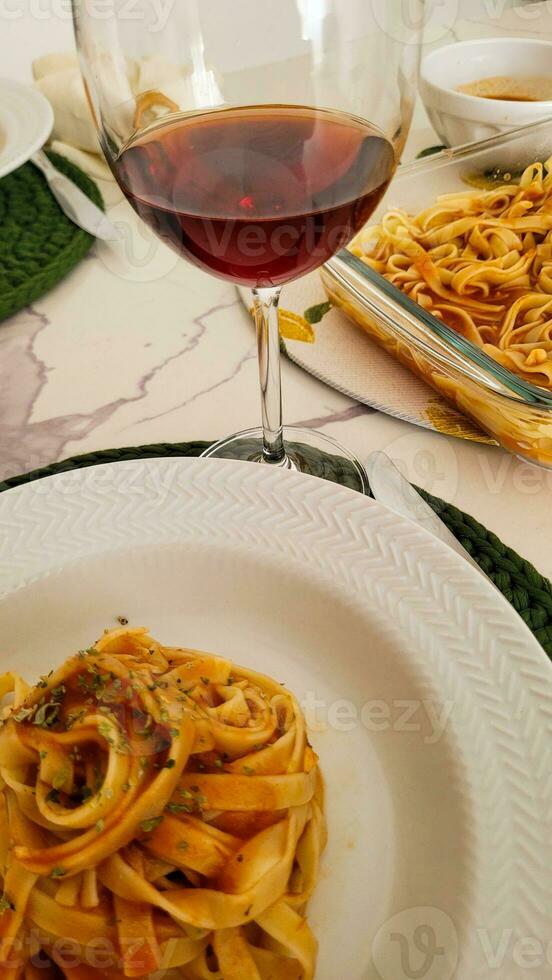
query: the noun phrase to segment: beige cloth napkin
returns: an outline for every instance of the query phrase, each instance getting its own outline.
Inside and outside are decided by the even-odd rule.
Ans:
[[[86,96],[77,58],[72,54],[49,54],[34,61],[32,68],[36,88],[49,100],[54,113],[54,126],[50,143],[51,149],[67,157],[97,182],[108,205],[116,203],[122,195],[101,152],[96,131]],[[142,93],[158,91],[184,111],[203,104],[215,104],[221,98],[216,75],[207,65],[201,74],[193,73],[190,66],[173,64],[160,56],[155,55],[139,59],[126,59],[129,92],[133,98]],[[155,116],[157,110],[152,106],[148,111]]]
[[[101,153],[96,131],[86,97],[85,91],[76,56],[68,54],[50,54],[35,60],[32,67],[35,86],[49,101],[54,113],[54,125],[50,140],[50,147],[73,162],[97,182],[107,204],[115,203],[122,196]]]

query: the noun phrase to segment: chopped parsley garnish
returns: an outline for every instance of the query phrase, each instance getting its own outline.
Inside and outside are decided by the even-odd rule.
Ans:
[[[95,829],[97,833],[101,833],[104,830],[105,824],[103,817],[96,822]]]
[[[178,813],[183,812],[192,813],[194,809],[193,804],[182,804],[170,802],[166,806],[166,810],[172,813]]]
[[[3,915],[7,911],[15,911],[15,906],[4,893],[0,898],[0,915]]]
[[[109,745],[113,745],[112,729],[110,724],[106,721],[102,721],[98,726],[98,731],[100,735],[105,738]]]
[[[53,869],[50,873],[50,877],[52,878],[56,878],[63,877],[66,873],[64,868],[60,866],[58,866]]]
[[[201,681],[204,685],[208,685],[209,683],[209,678],[203,676],[199,679],[201,679]]]
[[[168,759],[164,765],[163,768],[167,769],[171,769],[174,768],[175,764],[175,760],[173,759]]]
[[[85,717],[86,713],[86,709],[82,708],[72,712],[68,714],[65,720],[65,724],[66,730],[70,730],[76,723],[80,721]]]
[[[33,721],[34,726],[48,728],[54,725],[58,719],[61,705],[57,702],[51,702],[39,706],[34,716]]]
[[[46,797],[46,801],[49,802],[58,804],[60,801],[59,791],[56,789],[52,789],[48,791]]]
[[[184,850],[188,849],[190,845],[189,844],[186,840],[180,840],[178,844],[178,849],[180,850]]]
[[[56,772],[53,778],[52,783],[54,790],[60,790],[63,786],[67,779],[69,775],[69,769],[66,765]]]
[[[163,819],[163,815],[159,815],[145,820],[140,823],[140,827],[143,832],[148,833],[152,832],[159,826]]]
[[[255,775],[255,771],[256,772],[254,768],[247,766],[243,766],[243,771],[247,776],[251,776]]]
[[[30,708],[20,708],[13,716],[14,720],[21,722],[26,720],[33,716],[36,710],[36,705]]]

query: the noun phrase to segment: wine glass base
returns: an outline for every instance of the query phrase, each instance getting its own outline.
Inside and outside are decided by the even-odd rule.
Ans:
[[[249,429],[215,443],[202,453],[202,457],[232,459],[271,465],[312,475],[353,489],[365,494],[369,493],[368,479],[364,468],[354,455],[330,437],[316,430],[294,427],[285,427],[284,434],[286,457],[281,463],[273,464],[264,459],[262,449],[262,430],[258,428]]]

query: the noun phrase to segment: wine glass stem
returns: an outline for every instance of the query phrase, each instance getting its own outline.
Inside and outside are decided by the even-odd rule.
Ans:
[[[280,354],[279,305],[281,289],[277,288],[258,288],[253,290],[255,319],[256,323],[260,380],[263,439],[263,460],[273,465],[286,466],[287,460],[283,438]]]

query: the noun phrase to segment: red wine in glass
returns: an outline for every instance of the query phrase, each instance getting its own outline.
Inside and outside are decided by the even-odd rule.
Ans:
[[[369,218],[389,184],[396,164],[393,146],[375,126],[347,114],[304,107],[275,105],[217,110],[205,113],[167,115],[131,139],[112,164],[118,181],[133,208],[158,236],[185,258],[212,274],[249,287],[277,287],[321,266],[353,237]]]

